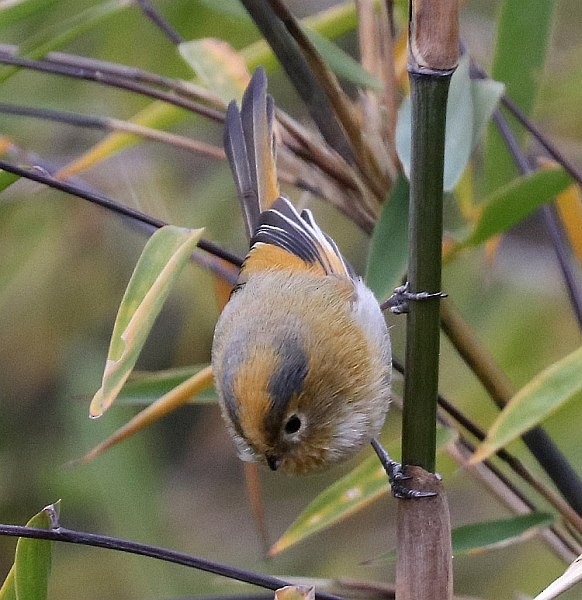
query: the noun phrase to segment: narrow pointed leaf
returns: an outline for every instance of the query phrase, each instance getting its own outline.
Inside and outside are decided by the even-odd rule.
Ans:
[[[503,410],[489,430],[486,438],[471,459],[471,464],[483,460],[541,422],[568,402],[575,400],[582,400],[582,347],[542,371],[525,386],[519,390]]]
[[[0,171],[0,192],[7,188],[20,178],[19,176],[9,172],[5,171]]]
[[[538,95],[550,40],[554,9],[557,3],[544,0],[533,0],[527,4],[527,10],[518,2],[505,1],[501,3],[501,9],[497,24],[497,37],[491,75],[493,79],[505,83],[507,96],[517,104],[526,115],[530,114]],[[484,153],[484,177],[485,193],[488,194],[509,183],[517,175],[517,170],[503,139],[495,127],[491,126],[488,133]],[[524,137],[524,131],[515,126],[514,131],[520,143]]]
[[[386,473],[376,457],[372,455],[347,475],[339,480],[315,498],[296,520],[269,550],[269,556],[273,556],[311,535],[328,527],[362,508],[389,491]]]
[[[116,132],[108,135],[100,142],[96,144],[85,153],[64,168],[59,174],[69,177],[85,170],[103,160],[115,154],[125,148],[140,142],[139,138],[132,134]],[[355,28],[357,21],[355,5],[349,3],[331,7],[307,18],[302,21],[312,29],[332,39],[341,36]],[[182,120],[186,114],[184,110],[160,101],[155,101],[139,112],[130,121],[146,127],[162,129],[169,128]],[[277,68],[278,64],[273,52],[266,42],[261,39],[240,51],[249,71],[253,71],[258,65],[262,65],[269,72]]]
[[[233,99],[239,101],[250,79],[250,75],[247,69],[246,64],[241,54],[233,49],[228,43],[218,39],[204,38],[181,43],[178,49],[182,57],[193,70],[204,85],[222,98],[227,105]]]
[[[535,600],[552,600],[581,581],[582,581],[582,554],[570,564],[566,571],[541,593],[533,599]]]
[[[382,81],[369,73],[362,66],[362,65],[338,46],[316,31],[305,27],[304,31],[306,35],[330,68],[337,76],[358,86],[371,89],[378,91],[382,91],[384,86]]]
[[[188,403],[201,392],[209,389],[213,384],[213,373],[210,364],[182,383],[173,388],[150,404],[103,441],[97,445],[79,460],[72,463],[82,462],[86,463],[91,461],[119,443],[128,439],[140,431]]]
[[[571,185],[556,198],[556,205],[560,218],[569,240],[573,251],[582,265],[582,193],[579,185]]]
[[[153,372],[133,372],[118,395],[116,402],[120,404],[139,405],[150,405],[209,365],[193,365],[195,366],[184,367]],[[216,394],[213,389],[200,392],[192,402],[198,403],[216,403]]]
[[[404,176],[400,175],[391,191],[389,199],[384,202],[380,216],[374,228],[371,240],[366,275],[367,284],[380,301],[388,298],[396,286],[400,285],[406,270],[408,255],[407,243],[408,233],[409,184]]]
[[[112,403],[123,386],[134,366],[150,331],[169,293],[172,286],[200,238],[203,230],[193,230],[171,226],[166,226],[155,232],[146,245],[132,275],[120,306],[114,327],[101,386],[91,402],[90,413],[92,417],[100,416]]]
[[[490,80],[471,80],[469,76],[469,59],[466,55],[461,60],[451,80],[447,107],[444,175],[443,186],[445,191],[451,191],[458,182],[466,168],[473,150],[480,140],[503,92],[503,84]],[[396,134],[396,147],[406,175],[410,178],[411,138],[411,106],[409,96],[403,102],[399,110]]]
[[[0,589],[0,600],[18,600],[16,595],[15,580],[15,570],[13,565],[10,570],[5,579]]]
[[[4,3],[0,6],[0,20],[4,28],[22,20],[34,14],[41,14],[51,7],[57,0],[17,0],[12,2]]]
[[[534,172],[534,173],[516,178],[509,184],[498,190],[483,202],[480,215],[473,230],[465,240],[461,242],[461,246],[476,246],[496,235],[506,231],[529,215],[538,207],[551,200],[571,183],[569,175],[562,169],[548,169]]]
[[[452,550],[455,558],[464,555],[474,555],[501,548],[524,541],[535,535],[540,528],[551,525],[555,520],[554,516],[548,513],[530,513],[499,520],[488,521],[461,526],[452,530]],[[370,566],[393,562],[396,558],[396,552],[393,550],[365,563]]]
[[[453,530],[452,535],[453,552],[454,556],[477,554],[491,549],[504,547],[527,539],[536,533],[538,529],[552,524],[554,520],[553,515],[546,513],[531,513],[500,520],[477,523],[458,527]]]
[[[306,508],[269,551],[269,557],[277,554],[309,536],[330,526],[367,506],[389,490],[387,476],[377,457],[373,456],[364,461],[352,471],[334,483],[315,498]],[[456,432],[440,426],[437,430],[437,448],[442,448],[456,439]]]
[[[46,540],[27,538],[19,538],[17,543],[14,564],[0,592],[2,600],[14,599],[21,600],[46,600],[48,592],[48,584],[51,567],[51,542]],[[54,526],[54,515],[58,513],[58,504],[48,506],[29,520],[26,526],[42,529],[48,529]]]

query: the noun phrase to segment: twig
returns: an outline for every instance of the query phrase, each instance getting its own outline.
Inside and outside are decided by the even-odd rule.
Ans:
[[[201,104],[184,98],[172,93],[164,92],[120,76],[85,67],[73,67],[44,60],[34,60],[12,55],[4,52],[0,52],[0,64],[6,64],[37,71],[60,75],[71,78],[92,81],[108,86],[123,89],[172,104],[220,123],[224,122],[224,113]]]
[[[268,589],[275,590],[290,584],[280,579],[193,556],[172,550],[113,537],[67,529],[59,526],[53,529],[43,529],[12,525],[0,524],[0,535],[49,540],[109,549],[152,558],[193,568]],[[340,596],[319,592],[315,595],[323,600],[341,600]]]
[[[130,122],[112,118],[90,115],[82,115],[74,113],[2,103],[0,103],[0,113],[29,117],[58,122],[93,129],[103,130],[108,132],[119,131],[184,149],[193,153],[206,155],[218,159],[225,160],[225,155],[221,148],[183,136],[169,133]]]
[[[67,182],[56,179],[41,169],[27,169],[16,166],[0,159],[0,169],[13,173],[20,176],[43,184],[71,195],[84,199],[116,213],[148,225],[156,229],[168,225],[164,221],[123,205],[99,193],[86,190]],[[198,247],[215,256],[237,266],[242,265],[242,260],[237,256],[221,248],[208,240],[199,240]]]
[[[148,18],[166,35],[173,44],[178,45],[183,42],[183,38],[173,27],[151,4],[148,0],[137,0],[137,3],[144,14]]]

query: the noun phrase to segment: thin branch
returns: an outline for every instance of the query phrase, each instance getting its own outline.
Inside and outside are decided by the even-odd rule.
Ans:
[[[116,213],[140,222],[157,229],[167,225],[164,221],[123,205],[102,194],[88,191],[70,183],[56,179],[42,169],[21,168],[0,159],[0,169],[43,184],[71,195],[84,199]],[[221,248],[208,240],[199,240],[198,247],[215,256],[237,266],[242,265],[242,260],[237,256]]]
[[[137,0],[137,3],[144,15],[154,23],[174,45],[178,45],[184,41],[182,37],[173,27],[151,4],[148,0]]]
[[[96,129],[108,132],[114,131],[127,133],[180,148],[198,154],[202,154],[216,159],[225,160],[225,154],[222,148],[201,142],[187,137],[169,133],[130,122],[112,118],[90,115],[84,115],[56,110],[23,106],[4,103],[0,103],[0,113],[34,118],[53,121],[91,129]]]
[[[122,77],[126,79],[149,84],[168,90],[185,97],[207,103],[219,109],[226,109],[226,103],[222,98],[210,90],[193,82],[168,77],[147,71],[131,66],[99,60],[91,58],[59,52],[51,52],[43,57],[45,61],[56,64],[76,68],[88,69]],[[4,45],[0,45],[0,49],[4,48]],[[15,52],[8,52],[14,55]]]
[[[0,535],[56,541],[102,548],[138,555],[145,556],[211,573],[271,590],[275,590],[291,584],[280,579],[193,556],[183,553],[163,548],[108,536],[72,530],[61,527],[57,527],[53,529],[41,529],[14,525],[0,524]],[[319,592],[315,595],[322,600],[341,600],[340,596]]]
[[[85,67],[73,67],[44,60],[34,60],[12,55],[4,52],[0,52],[0,64],[5,64],[27,69],[59,75],[71,78],[92,81],[114,88],[123,89],[172,104],[220,123],[224,122],[224,112],[210,108],[197,102],[191,101],[172,93],[167,93],[120,76],[102,72],[97,69],[92,69]]]

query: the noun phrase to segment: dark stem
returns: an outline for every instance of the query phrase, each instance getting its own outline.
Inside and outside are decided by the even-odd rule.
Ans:
[[[151,4],[148,0],[137,0],[137,3],[145,16],[153,22],[169,39],[173,44],[178,45],[184,41],[182,37],[173,27]]]
[[[155,558],[160,560],[193,568],[268,589],[275,590],[291,584],[280,579],[196,557],[183,553],[167,549],[113,537],[72,530],[60,527],[53,529],[40,529],[22,526],[0,524],[0,535],[57,541],[102,548]],[[316,597],[326,600],[342,600],[337,596],[325,593],[317,593]]]
[[[129,79],[125,77],[110,73],[104,73],[98,70],[85,67],[73,67],[49,61],[28,59],[0,51],[0,64],[6,64],[37,71],[60,75],[71,78],[97,82],[114,88],[123,89],[172,104],[220,123],[224,122],[224,112],[210,108],[202,104],[188,100],[177,95],[159,90]]]
[[[43,184],[66,193],[89,201],[109,210],[155,229],[160,228],[168,224],[161,220],[121,204],[101,194],[87,190],[67,182],[56,179],[44,170],[31,168],[21,168],[0,159],[0,169]],[[197,243],[199,248],[236,266],[241,266],[242,260],[237,256],[227,251],[207,240],[201,240]]]

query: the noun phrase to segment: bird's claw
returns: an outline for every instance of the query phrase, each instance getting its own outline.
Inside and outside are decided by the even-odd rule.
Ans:
[[[388,476],[388,479],[391,486],[392,495],[397,498],[406,499],[432,497],[438,495],[434,492],[417,490],[407,487],[404,482],[413,478],[406,474],[405,467],[400,463],[392,459],[380,443],[376,439],[372,439],[371,443],[375,451],[379,458],[382,465]]]
[[[405,284],[394,289],[393,295],[381,305],[381,309],[384,310],[388,309],[395,314],[400,314],[407,313],[409,309],[409,301],[418,301],[436,298],[443,298],[447,297],[447,294],[443,292],[420,292],[414,293],[408,291],[409,285],[407,281]]]

